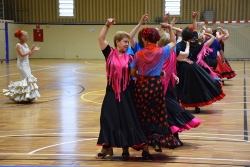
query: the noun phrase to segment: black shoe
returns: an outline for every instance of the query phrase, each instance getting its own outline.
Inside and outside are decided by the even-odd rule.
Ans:
[[[122,159],[129,159],[130,154],[128,153],[122,153]]]
[[[142,156],[143,160],[154,160],[153,156],[148,152],[144,150],[143,149]]]
[[[156,152],[162,152],[162,150],[160,146],[159,141],[158,143],[156,139],[153,139],[152,141],[152,145]]]
[[[200,113],[200,108],[199,107],[195,107],[195,113]]]
[[[178,132],[174,134],[174,136],[178,141],[180,144],[179,146],[183,146],[183,143],[179,138]]]

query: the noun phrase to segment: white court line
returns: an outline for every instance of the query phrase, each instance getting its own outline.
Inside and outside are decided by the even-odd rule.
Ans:
[[[87,138],[89,139],[85,139],[73,141],[61,143],[57,144],[51,145],[37,149],[28,153],[28,154],[32,154],[38,151],[52,147],[56,146],[61,145],[72,143],[79,142],[80,141],[91,140],[95,139],[95,140],[98,138]]]
[[[217,128],[206,128],[198,127],[196,128],[192,128],[192,131],[213,131],[218,130],[228,132],[226,131],[231,132],[250,132],[250,129],[249,131],[243,130],[236,130],[232,129],[232,130]],[[1,133],[6,132],[10,133],[17,132],[34,131],[34,130],[39,131],[54,131],[59,129],[28,129],[26,130],[7,130],[9,131],[0,130]],[[53,134],[68,134],[85,133],[99,133],[99,131],[97,132],[80,132],[76,131],[75,133],[44,133],[34,134],[36,135]],[[83,128],[76,128],[79,130],[94,129],[98,129],[101,127],[97,126],[99,127]],[[73,131],[76,129],[67,128],[69,129],[63,129],[69,131]],[[18,135],[9,135],[5,137],[17,136]],[[28,134],[31,135],[35,135],[33,134]],[[59,130],[61,130],[60,128]],[[2,137],[4,137],[3,135]]]
[[[98,133],[100,132],[77,132],[75,133],[46,133],[32,134],[27,134],[15,135],[11,134],[13,135],[8,135],[0,136],[0,138],[11,137],[16,137],[31,136],[39,136],[43,135],[41,136],[47,135],[67,135],[74,134],[74,135],[78,134],[95,133],[93,134]],[[54,136],[50,136],[52,137]]]
[[[79,142],[80,141],[91,140],[95,140],[98,138],[89,138],[80,140],[65,142],[52,145],[51,145],[37,149],[30,152],[27,154],[34,154],[36,152],[49,148],[56,146],[63,145],[71,143]],[[250,142],[250,141],[248,141],[236,139],[225,138],[215,137],[199,136],[194,136],[185,134],[184,136],[195,137],[206,139],[215,139],[219,140],[217,139],[232,141],[248,142]]]
[[[179,159],[194,160],[198,160],[210,161],[212,160],[217,161],[221,161],[238,162],[250,162],[250,160],[240,159],[230,159],[214,158],[200,158],[188,157],[184,156],[186,157],[176,156],[167,156],[169,157],[165,160],[174,159]],[[32,154],[32,156],[72,156],[87,157],[85,156],[89,157],[93,157],[97,154]],[[27,155],[27,153],[0,153],[0,155]],[[71,160],[72,158],[65,159],[64,157],[65,160]],[[133,156],[136,157],[142,157],[140,156]],[[49,160],[47,157],[46,160]],[[163,153],[162,156],[164,155]],[[166,153],[165,155],[167,155]]]
[[[79,68],[76,68],[72,70],[72,72],[82,74],[93,76],[105,76],[106,78],[106,75],[104,74],[93,74],[80,72],[76,71],[77,70],[83,68],[83,67]]]
[[[60,67],[58,66],[53,66],[55,67],[44,68],[35,70],[31,70],[31,73],[35,71],[38,71],[50,69]],[[0,76],[1,77],[9,76],[14,75],[20,74],[18,73],[14,73],[12,74],[4,75]]]
[[[196,160],[213,161],[220,161],[237,162],[250,162],[250,160],[242,159],[234,159],[236,158],[230,159],[214,158],[199,158],[191,157],[171,156],[167,156],[169,157],[165,160],[175,159],[179,159],[192,160]],[[71,156],[88,157],[93,157],[97,154],[32,154],[32,156]],[[27,153],[0,153],[0,155],[20,155],[27,155]],[[74,158],[66,158],[68,159],[63,158],[66,160],[71,160]],[[159,156],[163,156],[168,154],[163,154]],[[140,156],[133,156],[136,157],[142,157]],[[46,160],[49,160],[47,157]],[[171,161],[167,162],[170,163],[171,163]],[[31,155],[30,153],[29,155]],[[8,160],[7,158],[6,160]],[[178,163],[177,161],[176,163]],[[191,161],[190,163],[192,163]]]

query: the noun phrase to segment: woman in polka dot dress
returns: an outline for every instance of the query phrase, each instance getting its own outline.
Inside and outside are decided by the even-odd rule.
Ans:
[[[179,141],[173,136],[170,128],[168,122],[168,115],[166,109],[162,83],[160,77],[164,61],[168,58],[170,52],[172,51],[176,44],[175,37],[172,30],[172,26],[166,23],[162,23],[161,27],[169,29],[170,35],[170,43],[164,47],[161,48],[156,45],[157,41],[159,41],[160,37],[158,30],[154,28],[143,28],[141,34],[143,43],[145,47],[141,50],[136,53],[133,60],[131,64],[131,76],[135,76],[137,79],[135,83],[135,103],[139,118],[141,122],[144,132],[148,139],[150,144],[152,144],[156,151],[161,152],[160,144],[164,144],[167,148],[174,148],[180,145]]]

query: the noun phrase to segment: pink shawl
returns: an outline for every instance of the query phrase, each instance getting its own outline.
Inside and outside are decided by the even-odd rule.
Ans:
[[[208,66],[206,62],[204,62],[203,58],[209,55],[209,52],[212,52],[212,49],[208,47],[206,43],[205,42],[201,50],[198,54],[197,56],[197,60],[196,62],[197,64],[206,68],[209,69],[210,73],[210,74],[214,79],[218,78],[218,77],[214,71],[213,73],[213,69],[212,71],[211,67]]]
[[[125,53],[123,53],[120,57],[117,50],[118,49],[115,49],[111,48],[111,51],[106,62],[106,75],[108,78],[108,82],[109,86],[112,82],[112,89],[114,90],[115,96],[118,100],[120,103],[120,93],[125,90],[130,80],[129,63],[131,63],[132,59],[133,58],[129,55]]]
[[[162,69],[165,73],[165,77],[161,77],[162,83],[164,88],[164,92],[166,95],[167,89],[172,89],[175,85],[176,81],[174,76],[173,74],[177,75],[176,74],[176,63],[177,61],[176,56],[177,58],[176,53],[174,50],[169,54],[169,58],[165,61],[163,65],[163,69]]]

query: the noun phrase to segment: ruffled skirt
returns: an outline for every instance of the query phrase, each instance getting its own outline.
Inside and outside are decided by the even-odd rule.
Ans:
[[[176,86],[178,100],[180,101],[181,106],[186,107],[198,107],[202,106],[209,105],[224,98],[225,94],[222,89],[222,87],[221,83],[213,78],[201,67],[194,62],[193,64],[178,62],[177,71],[180,82]]]
[[[120,94],[121,101],[120,102],[116,99],[114,91],[108,86],[103,102],[101,110],[100,123],[100,131],[97,143],[98,146],[119,147],[130,147],[139,148],[148,143],[148,140],[145,135],[141,127],[136,110],[133,99],[133,94],[132,90],[128,88]]]
[[[198,127],[201,123],[202,122],[200,119],[196,118],[190,113],[181,107],[181,106],[176,99],[176,97],[174,93],[174,90],[168,90],[165,96],[166,98],[166,105],[167,111],[169,115],[169,123],[171,130],[173,134],[177,133],[194,128]]]
[[[36,78],[31,74],[27,76],[27,77],[20,81],[14,82],[10,82],[9,86],[8,84],[8,89],[3,89],[3,91],[4,95],[8,97],[11,100],[15,102],[26,102],[30,101],[37,100],[37,97],[40,97],[40,95],[38,91],[38,87],[36,83],[37,82],[37,78]]]
[[[225,62],[223,64],[222,61],[221,56],[217,56],[217,60],[218,62],[217,66],[215,70],[216,73],[219,78],[225,78],[230,79],[236,76],[236,75],[235,71],[233,71],[230,65],[226,59],[225,58]]]
[[[148,139],[150,145],[156,140],[159,144],[171,149],[180,146],[179,140],[174,137],[169,125],[168,115],[165,104],[165,100],[162,83],[160,77],[142,77],[137,80],[135,84],[135,103],[140,121],[141,121],[142,128]]]

